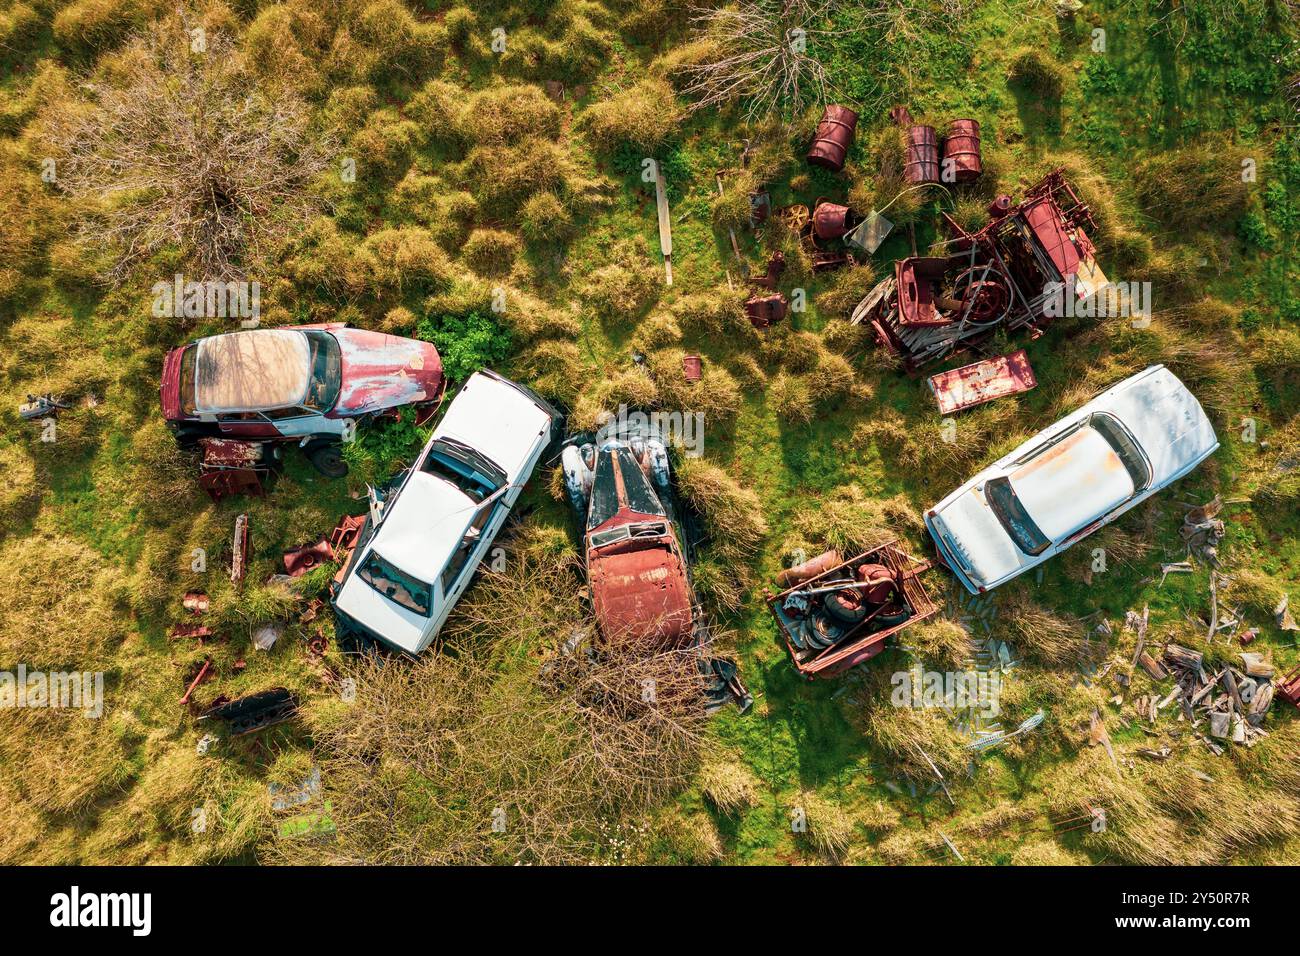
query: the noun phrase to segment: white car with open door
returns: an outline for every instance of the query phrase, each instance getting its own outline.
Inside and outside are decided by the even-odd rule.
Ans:
[[[433,641],[482,560],[552,438],[558,415],[553,408],[526,388],[486,370],[474,374],[458,392],[432,436],[399,486],[373,507],[332,598],[340,629],[414,655],[424,651]]]
[[[1117,384],[975,476],[928,511],[924,519],[942,560],[972,594],[987,591],[1056,555],[1194,469],[1220,446],[1213,428],[1197,399],[1167,368],[1157,364]]]

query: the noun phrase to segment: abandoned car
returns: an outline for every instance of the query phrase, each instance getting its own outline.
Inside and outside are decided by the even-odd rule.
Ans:
[[[690,576],[687,543],[675,509],[670,462],[665,441],[651,430],[630,426],[613,436],[565,445],[561,459],[566,488],[580,524],[592,605],[602,643],[627,642],[657,650],[688,647],[702,642],[702,623]],[[732,698],[745,710],[752,701],[737,678],[734,663],[726,659],[701,659],[701,672],[705,675],[707,705],[714,710]]]
[[[987,591],[1058,554],[1192,470],[1219,448],[1214,430],[1197,399],[1167,368],[1158,364],[1120,382],[979,473],[928,511],[924,519],[942,560],[972,594]]]
[[[421,411],[418,420],[430,418],[441,400],[444,383],[441,360],[435,347],[429,343],[333,324],[248,330],[207,337],[169,351],[164,360],[160,397],[165,420],[183,446],[191,446],[206,437],[259,441],[298,441],[313,464],[325,475],[339,478],[348,472],[341,456],[341,440],[351,434],[357,422],[382,414],[394,415],[401,406],[414,405]]]
[[[331,597],[339,629],[364,642],[369,639],[414,656],[430,646],[483,558],[551,440],[558,412],[528,389],[487,370],[475,373],[460,389],[412,467],[385,497],[376,495],[368,518]]]

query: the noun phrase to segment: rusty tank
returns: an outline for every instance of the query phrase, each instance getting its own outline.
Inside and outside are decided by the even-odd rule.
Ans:
[[[839,173],[844,167],[848,149],[854,138],[858,117],[855,111],[841,105],[827,105],[806,158],[809,163]]]
[[[922,125],[912,125],[906,132],[906,160],[904,170],[904,179],[911,184],[937,184],[940,180],[940,156],[938,138],[934,127]]]
[[[840,552],[832,549],[794,566],[783,570],[777,574],[776,579],[779,586],[784,589],[803,583],[843,563],[843,559]]]
[[[982,172],[980,125],[975,119],[955,119],[949,125],[943,143],[942,152],[945,178],[960,183],[968,183],[978,179]]]
[[[852,229],[855,224],[852,212],[848,206],[832,202],[824,201],[817,205],[813,214],[813,231],[816,238],[825,241],[839,239]]]

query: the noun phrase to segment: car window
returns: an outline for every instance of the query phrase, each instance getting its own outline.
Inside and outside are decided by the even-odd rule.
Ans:
[[[307,329],[306,333],[310,346],[311,378],[304,404],[313,410],[326,411],[333,407],[338,397],[341,386],[341,351],[335,338],[327,332]]]
[[[186,415],[194,415],[196,411],[195,397],[196,393],[195,368],[196,362],[197,346],[189,345],[182,355],[180,373],[180,383],[179,387],[182,410]]]
[[[1018,548],[1027,555],[1038,555],[1049,547],[1050,543],[1024,509],[1007,477],[1000,477],[988,481],[984,487],[984,493],[991,509]]]
[[[441,450],[436,442],[421,466],[423,471],[442,478],[460,489],[475,502],[480,502],[500,486],[494,480],[495,476],[490,476],[459,457]]]
[[[357,575],[378,592],[400,606],[427,617],[433,604],[430,585],[401,571],[376,552],[372,550],[358,570]]]
[[[1105,439],[1119,457],[1130,477],[1136,494],[1146,489],[1151,481],[1151,475],[1144,456],[1127,430],[1114,416],[1107,413],[1100,412],[1090,415],[1088,424]]]
[[[300,407],[294,407],[270,410],[264,412],[265,417],[272,420],[290,419],[291,418],[302,417],[310,413]]]
[[[448,593],[453,588],[482,538],[483,532],[501,505],[498,500],[479,509],[461,542],[442,574],[442,583],[444,594]]]

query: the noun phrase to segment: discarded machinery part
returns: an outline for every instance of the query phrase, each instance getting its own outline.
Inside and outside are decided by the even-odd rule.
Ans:
[[[666,286],[672,286],[673,282],[672,269],[672,249],[671,220],[667,196],[666,184],[661,165],[656,164],[657,173],[655,182],[656,194],[656,205],[661,252],[664,258]]]
[[[886,566],[877,562],[860,565],[856,572],[857,579],[865,586],[861,591],[866,600],[873,604],[884,604],[895,592],[897,588],[893,572]]]
[[[200,644],[213,635],[212,627],[204,624],[197,624],[187,625],[175,625],[169,633],[169,639],[174,640],[196,638]]]
[[[750,277],[749,282],[775,292],[780,275],[785,271],[786,263],[784,253],[778,250],[772,253],[767,263],[765,275],[758,277]]]
[[[827,615],[842,624],[849,626],[856,625],[865,618],[870,608],[869,604],[856,589],[846,588],[827,594],[823,600],[823,607]]]
[[[764,296],[753,296],[745,302],[745,308],[746,314],[753,326],[758,329],[765,329],[785,318],[788,308],[788,302],[785,296],[779,292]]]
[[[854,139],[858,116],[856,112],[844,106],[831,104],[826,106],[807,156],[808,163],[838,173],[843,169],[847,156],[847,152]]]
[[[247,513],[238,515],[235,521],[234,532],[232,542],[232,550],[231,581],[236,584],[242,581],[247,574],[250,545],[249,520]]]
[[[1281,681],[1276,683],[1276,694],[1291,705],[1300,708],[1300,665],[1288,673]]]
[[[765,191],[758,191],[749,194],[750,218],[749,216],[750,227],[755,229],[766,223],[770,216],[772,207],[770,194]]]
[[[231,439],[201,438],[198,443],[202,450],[199,483],[214,502],[238,494],[246,494],[257,497],[265,496],[267,479],[274,468],[279,466],[281,454],[280,448],[272,443]]]
[[[330,542],[327,538],[323,537],[313,544],[306,544],[286,551],[283,556],[286,573],[291,577],[297,577],[320,565],[333,560],[333,552]]]
[[[46,393],[42,395],[27,394],[27,402],[19,406],[20,417],[25,421],[36,420],[48,417],[57,417],[59,411],[69,409],[71,406],[53,397],[52,393]]]
[[[778,217],[789,230],[797,235],[801,234],[811,220],[811,213],[808,207],[802,204],[794,204],[783,208],[778,212]]]
[[[1300,631],[1300,626],[1296,622],[1289,608],[1289,594],[1284,592],[1273,612],[1276,625],[1280,630],[1289,632]]]
[[[856,325],[868,320],[875,318],[883,304],[894,296],[897,286],[897,282],[895,276],[890,276],[877,284],[855,308],[850,318],[851,324]]]
[[[947,415],[1003,397],[1021,393],[1033,389],[1038,384],[1024,348],[1007,355],[985,360],[930,376],[928,382],[941,414]]]
[[[213,665],[211,658],[204,657],[198,672],[189,684],[185,693],[180,700],[180,704],[184,705],[188,704],[194,691],[200,684],[211,676]]]
[[[940,158],[938,137],[934,127],[923,125],[911,125],[906,134],[906,158],[904,170],[904,180],[912,184],[936,184],[940,182]]]
[[[1013,203],[1011,197],[1006,194],[999,194],[987,205],[986,210],[991,220],[995,221],[1005,217],[1011,210]]]
[[[784,589],[804,582],[823,573],[828,570],[841,564],[843,560],[840,551],[832,549],[778,573],[776,577],[777,584]]]
[[[227,722],[232,736],[240,736],[287,720],[297,712],[298,704],[296,696],[286,688],[276,687],[233,700],[223,700],[216,703],[199,719],[217,719]]]
[[[184,594],[183,601],[183,607],[187,610],[194,614],[202,614],[206,613],[210,606],[210,600],[208,594],[202,591],[188,591]]]
[[[698,354],[686,354],[682,360],[684,379],[689,382],[698,382],[702,377],[702,357]]]
[[[341,517],[330,536],[330,544],[335,559],[341,559],[344,553],[353,549],[365,523],[366,514],[353,516],[346,515]]]
[[[857,223],[856,217],[847,205],[819,200],[813,212],[813,232],[816,239],[824,241],[831,241],[840,239],[852,230]]]
[[[957,119],[950,122],[943,144],[943,155],[944,165],[957,183],[968,183],[978,179],[982,171],[980,129],[980,124],[975,119]]]
[[[1008,280],[1002,272],[990,264],[982,267],[977,266],[964,270],[953,283],[954,296],[961,304],[961,319],[976,325],[990,325],[1004,320],[1012,304],[1012,295]]]

